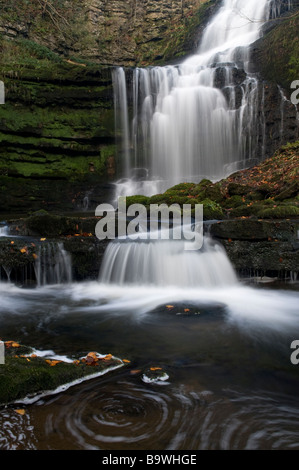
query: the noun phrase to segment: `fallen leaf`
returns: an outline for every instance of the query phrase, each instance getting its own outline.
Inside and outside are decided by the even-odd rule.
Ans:
[[[52,366],[56,366],[57,364],[63,362],[58,360],[53,360],[51,364],[49,365]]]
[[[104,358],[104,360],[111,360],[113,356],[111,355],[113,354],[107,354]]]
[[[44,362],[47,362],[52,368],[52,366],[56,366],[56,365],[61,362],[63,361],[55,360],[50,360],[48,359]]]
[[[15,409],[15,412],[21,415],[24,415],[25,414],[25,410],[23,409]]]

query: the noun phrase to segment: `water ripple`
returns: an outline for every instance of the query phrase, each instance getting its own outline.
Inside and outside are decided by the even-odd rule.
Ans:
[[[230,390],[223,390],[217,393],[196,387],[192,384],[174,386],[170,385],[164,387],[146,384],[123,377],[115,382],[98,383],[98,381],[80,386],[77,390],[31,407],[32,423],[39,423],[39,448],[66,449],[136,450],[140,449],[155,450],[173,450],[292,449],[299,449],[299,410],[297,400],[285,395],[264,393],[246,394]],[[23,422],[14,438],[6,429],[6,444],[2,437],[2,448],[19,448],[17,442],[19,438],[22,447],[22,432],[28,434],[28,427],[32,426],[28,419],[28,423]],[[35,446],[34,437],[32,433],[31,446]],[[40,431],[42,421],[44,430]],[[21,419],[15,416],[15,421]],[[29,437],[26,441],[27,449]]]

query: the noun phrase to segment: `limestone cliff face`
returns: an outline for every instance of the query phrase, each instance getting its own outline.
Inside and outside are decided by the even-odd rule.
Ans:
[[[251,56],[251,69],[259,76],[261,88],[258,119],[262,118],[264,125],[260,127],[258,139],[262,150],[262,143],[267,156],[272,155],[281,144],[294,141],[299,138],[298,104],[292,102],[291,95],[294,90],[291,88],[293,81],[299,80],[299,61],[298,56],[299,52],[298,43],[299,12],[297,3],[291,11],[282,8],[282,15],[275,20],[266,23],[263,37],[252,45]]]
[[[186,53],[194,47],[194,31],[202,20],[202,15],[205,10],[214,7],[218,0],[70,0],[32,0],[29,7],[24,0],[8,0],[0,2],[0,7],[3,13],[0,19],[0,31],[5,37],[14,39],[25,38],[47,47],[51,50],[66,57],[71,56],[107,65],[134,65],[154,60],[163,56],[171,41],[172,55],[176,55],[175,45],[182,53],[182,46]]]
[[[0,0],[0,79],[5,82],[6,98],[5,106],[0,106],[0,213],[22,212],[30,210],[63,208],[67,210],[85,207],[87,199],[94,204],[109,200],[110,183],[115,176],[114,116],[112,81],[110,65],[132,65],[169,59],[186,53],[196,47],[196,31],[200,31],[201,24],[208,19],[210,9],[216,6],[218,1],[190,0],[38,0]]]
[[[216,2],[207,2],[207,0],[117,0],[111,1],[103,0],[87,0],[85,4],[89,30],[97,45],[86,52],[103,63],[114,64],[133,65],[151,62],[163,57],[169,41],[176,40],[175,36],[179,36],[184,28],[193,27],[192,20],[196,19],[199,9],[201,14],[205,11],[204,4],[211,8]],[[173,53],[174,57],[178,51],[174,47]],[[188,48],[192,48],[192,44],[184,45]],[[182,43],[176,45],[181,49]]]
[[[106,187],[98,195],[94,188],[113,180],[115,174],[114,123],[113,94],[110,66],[121,65],[128,67],[162,64],[178,59],[196,49],[202,30],[211,16],[221,4],[221,0],[30,0],[0,0],[0,79],[6,83],[6,104],[0,107],[0,212],[60,208],[62,203],[66,203],[68,209],[79,207],[88,189],[95,203],[107,202]],[[298,16],[287,23],[277,22],[267,35],[253,46],[253,63],[261,78],[260,109],[256,120],[259,124],[255,138],[262,153],[259,157],[271,155],[279,145],[298,138],[297,110],[290,102],[283,99],[290,80],[299,78],[297,46]],[[277,83],[284,89],[281,95]]]

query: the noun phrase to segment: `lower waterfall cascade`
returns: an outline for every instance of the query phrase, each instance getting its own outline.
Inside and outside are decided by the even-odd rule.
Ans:
[[[172,286],[191,288],[198,287],[204,287],[211,288],[221,286],[231,286],[237,284],[237,277],[224,249],[218,244],[206,237],[204,240],[203,247],[195,252],[184,250],[184,240],[162,240],[145,242],[125,240],[117,240],[109,244],[105,252],[101,267],[99,279],[101,283],[116,284],[120,286],[133,285],[146,285],[167,287]]]

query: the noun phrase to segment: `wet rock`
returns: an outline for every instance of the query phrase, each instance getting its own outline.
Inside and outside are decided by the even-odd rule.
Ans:
[[[298,237],[299,229],[299,220],[262,220],[241,219],[237,220],[222,221],[210,226],[210,232],[213,237],[221,242],[224,247],[229,258],[237,272],[241,276],[263,276],[276,277],[280,279],[290,279],[294,273],[298,272],[299,260],[299,241]]]
[[[48,351],[37,351],[33,348],[13,341],[5,341],[5,364],[1,365],[0,370],[0,405],[17,402],[31,402],[35,401],[41,397],[65,391],[69,387],[81,382],[106,373],[110,370],[124,366],[124,364],[121,359],[117,358],[112,355],[102,355],[98,353],[89,353],[85,356],[81,358],[70,358],[57,356],[54,352]],[[94,361],[86,361],[88,357],[93,357]],[[96,354],[94,356],[88,355],[89,354]]]
[[[221,303],[213,302],[206,303],[202,304],[197,304],[191,303],[186,300],[186,302],[181,303],[174,302],[156,307],[155,309],[151,311],[151,314],[159,314],[163,315],[167,314],[179,318],[194,317],[200,319],[200,320],[204,319],[210,321],[219,318],[219,315],[223,315],[225,311],[225,305]]]
[[[149,384],[156,384],[160,385],[169,383],[168,382],[169,376],[165,369],[161,367],[157,366],[152,366],[145,370],[142,375],[142,381]]]

